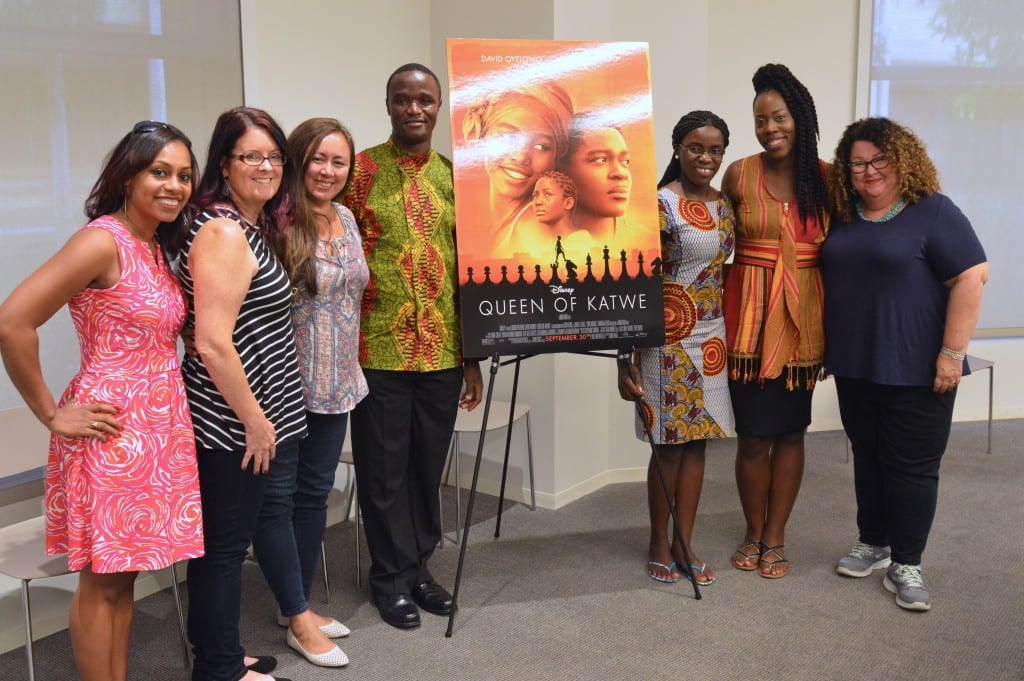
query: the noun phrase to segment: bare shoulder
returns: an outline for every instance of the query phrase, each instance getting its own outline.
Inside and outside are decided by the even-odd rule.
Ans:
[[[105,288],[116,282],[119,272],[119,257],[117,243],[113,235],[105,229],[97,227],[86,227],[75,232],[58,252],[40,269],[58,280],[70,279],[75,287],[83,281]]]
[[[723,177],[721,188],[722,193],[726,195],[731,200],[735,201],[739,195],[739,181],[743,160],[743,158],[730,163]]]
[[[224,217],[220,217],[209,220],[200,227],[194,238],[191,252],[194,253],[197,249],[201,251],[211,248],[221,251],[228,250],[250,250],[243,228],[237,221]]]

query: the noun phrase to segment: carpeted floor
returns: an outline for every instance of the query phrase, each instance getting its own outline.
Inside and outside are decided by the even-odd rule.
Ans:
[[[499,541],[492,538],[496,499],[478,498],[453,637],[444,638],[447,619],[424,614],[424,627],[402,632],[383,624],[354,581],[351,522],[330,528],[327,541],[332,583],[331,604],[323,605],[321,584],[315,587],[313,607],[343,619],[355,632],[341,644],[353,662],[344,670],[317,669],[296,656],[284,643],[284,630],[273,624],[274,605],[256,565],[246,566],[242,638],[250,652],[279,656],[279,674],[296,680],[347,679],[473,680],[720,679],[1024,679],[1024,575],[1019,562],[1024,539],[1023,457],[1024,421],[996,422],[991,455],[985,454],[985,424],[957,424],[944,462],[938,513],[923,566],[934,604],[930,613],[902,612],[881,585],[881,573],[859,580],[838,577],[831,568],[855,539],[852,466],[844,462],[844,441],[840,433],[809,434],[804,484],[786,535],[792,570],[784,580],[768,580],[730,568],[728,559],[744,531],[732,472],[734,441],[714,443],[709,449],[707,475],[694,543],[719,577],[696,601],[688,582],[664,586],[647,578],[644,565],[648,534],[644,485],[637,483],[609,486],[555,512],[508,505]],[[130,679],[189,679],[182,661],[171,596],[165,592],[138,602],[133,632]],[[74,667],[66,631],[37,642],[36,661],[38,680],[74,678]],[[431,564],[439,581],[452,584],[459,553],[449,542]],[[0,656],[0,679],[27,678],[23,649]]]

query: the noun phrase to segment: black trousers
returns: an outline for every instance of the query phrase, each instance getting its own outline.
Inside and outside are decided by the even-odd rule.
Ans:
[[[212,450],[199,447],[197,454],[204,532],[205,555],[189,560],[187,574],[189,601],[187,626],[189,639],[193,645],[194,659],[193,678],[205,681],[235,681],[242,678],[247,671],[243,663],[244,650],[240,641],[240,621],[242,570],[247,549],[256,530],[268,475],[254,475],[252,463],[243,471],[240,464],[245,451]]]
[[[464,373],[460,367],[436,372],[412,372],[364,370],[370,393],[357,406],[351,414],[352,442],[358,494],[371,560],[369,580],[375,594],[409,593],[415,585],[432,578],[426,564],[442,537],[438,502],[439,486],[453,431]]]
[[[956,390],[937,395],[930,387],[911,387],[882,385],[863,380],[835,377],[842,422],[853,448],[857,517],[860,541],[877,546],[891,546],[893,562],[914,565],[920,564],[934,517],[937,499],[940,463],[948,441]]]

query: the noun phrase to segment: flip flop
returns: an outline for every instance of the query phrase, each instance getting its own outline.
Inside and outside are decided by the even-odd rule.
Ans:
[[[712,584],[716,581],[715,577],[707,578],[705,574],[706,567],[706,563],[702,563],[700,566],[694,565],[689,566],[690,570],[686,571],[682,571],[683,576],[689,580],[691,579],[690,572],[691,571],[698,574],[697,580],[696,582],[698,586],[708,586]]]
[[[761,554],[758,565],[760,576],[767,579],[777,579],[787,576],[789,569],[789,561],[778,550],[784,548],[785,544],[781,544],[770,547],[765,546]],[[771,570],[777,565],[785,569],[780,572],[776,573]],[[773,560],[765,557],[770,553],[774,553],[777,558]]]
[[[735,551],[730,562],[734,568],[744,571],[755,571],[758,567],[758,562],[762,553],[762,545],[760,541],[745,537],[744,541]],[[753,564],[746,564],[753,559]],[[752,551],[747,549],[753,549]]]
[[[649,560],[647,564],[648,566],[648,576],[652,579],[661,583],[675,583],[679,581],[679,578],[675,578],[671,576],[673,571],[678,569],[678,564],[674,561],[667,565],[657,561]],[[661,568],[667,571],[670,576],[666,578],[657,575],[649,568]]]

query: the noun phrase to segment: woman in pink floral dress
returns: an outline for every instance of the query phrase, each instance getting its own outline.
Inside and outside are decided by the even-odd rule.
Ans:
[[[204,553],[194,438],[178,361],[176,340],[185,317],[185,301],[163,250],[193,192],[197,165],[187,136],[163,122],[143,121],[115,146],[84,207],[90,223],[72,235],[64,247],[16,288],[0,308],[0,352],[11,380],[37,418],[52,432],[46,483],[47,554],[67,553],[69,568],[79,572],[79,584],[71,606],[69,627],[78,669],[83,680],[126,680],[135,577],[139,571],[159,569]],[[81,346],[81,368],[56,404],[40,370],[37,330],[67,303]]]

